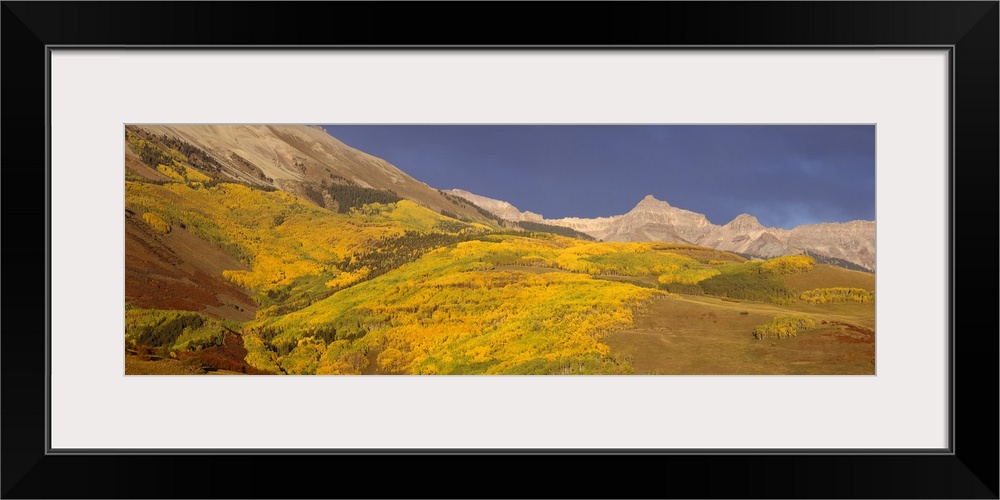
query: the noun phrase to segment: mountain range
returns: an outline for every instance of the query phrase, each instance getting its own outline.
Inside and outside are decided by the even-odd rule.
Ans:
[[[687,243],[754,257],[767,258],[805,253],[831,262],[871,271],[875,270],[875,222],[862,220],[839,223],[827,223],[803,225],[790,229],[764,227],[755,216],[743,213],[724,225],[713,224],[702,214],[678,208],[649,194],[627,213],[608,217],[547,219],[533,212],[523,212],[507,202],[473,194],[463,190],[453,189],[449,193],[462,197],[504,219],[512,222],[527,221],[570,228],[589,235],[599,240],[620,242],[657,241]]]
[[[875,269],[875,221],[856,221],[807,225],[786,229],[764,227],[753,215],[743,214],[724,225],[713,224],[702,214],[675,207],[648,195],[627,213],[607,217],[546,219],[542,215],[518,209],[510,203],[458,189],[443,191],[423,183],[386,161],[346,145],[318,126],[274,125],[130,125],[134,133],[183,149],[196,165],[219,177],[258,187],[289,192],[330,210],[345,212],[364,201],[411,200],[438,213],[461,220],[489,224],[501,223],[511,229],[555,226],[574,230],[599,240],[621,242],[644,241],[683,242],[760,258],[805,253],[832,263],[871,271]],[[167,175],[145,165],[130,148],[126,148],[126,166],[133,174],[153,180],[168,180]]]
[[[746,213],[721,227],[704,216],[648,196],[627,213],[608,217],[548,219],[505,202],[464,191],[443,191],[421,182],[390,163],[344,144],[319,127],[280,125],[127,125],[124,130],[125,374],[383,374],[872,373],[874,369],[874,274],[855,269],[874,269],[874,222],[861,221],[803,226],[787,230],[766,227]],[[837,349],[817,349],[815,343],[800,342],[801,350],[751,344],[765,338],[794,336],[810,324],[818,330],[811,337]],[[774,316],[801,313],[805,303],[810,316]]]

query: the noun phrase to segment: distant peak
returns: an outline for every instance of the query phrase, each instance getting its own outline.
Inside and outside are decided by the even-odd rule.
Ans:
[[[661,200],[656,199],[652,194],[646,196],[635,206],[639,207],[643,207],[647,206],[654,207],[670,207],[669,203]]]
[[[749,228],[764,228],[764,227],[755,216],[745,213],[739,215],[726,225],[730,227]]]

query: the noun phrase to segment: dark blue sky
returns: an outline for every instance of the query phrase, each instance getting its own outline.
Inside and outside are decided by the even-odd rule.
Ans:
[[[744,212],[757,216],[763,225],[789,228],[800,224],[875,219],[875,129],[874,125],[799,126],[737,125],[372,125],[324,125],[329,134],[355,148],[384,159],[418,180],[440,189],[458,188],[509,202],[521,209],[543,214],[546,218],[607,216],[626,213],[647,194],[684,209],[705,214],[712,223],[723,224]]]

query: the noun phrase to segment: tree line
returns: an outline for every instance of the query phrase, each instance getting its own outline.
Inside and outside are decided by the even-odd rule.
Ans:
[[[402,199],[393,191],[386,189],[367,188],[351,183],[339,183],[327,184],[325,179],[319,188],[308,184],[304,186],[305,196],[320,207],[326,207],[325,195],[329,195],[337,203],[336,212],[342,214],[349,214],[352,208],[361,208],[365,205],[374,203],[385,204],[396,203]]]
[[[875,292],[859,288],[834,287],[830,288],[813,289],[802,293],[799,298],[806,302],[815,304],[852,302],[857,303],[869,303],[874,301],[875,296]]]
[[[809,330],[815,328],[815,323],[813,319],[807,316],[779,316],[766,323],[756,326],[752,333],[754,338],[758,340],[769,338],[777,338],[781,339],[789,337],[795,337],[799,331]]]

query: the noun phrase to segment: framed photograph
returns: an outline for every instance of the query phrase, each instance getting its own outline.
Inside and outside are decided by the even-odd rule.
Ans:
[[[8,300],[9,320],[35,310],[43,325],[9,325],[4,341],[3,496],[308,497],[308,486],[263,480],[337,471],[362,479],[371,467],[405,471],[376,496],[468,496],[460,489],[421,488],[414,455],[480,481],[483,467],[506,475],[548,456],[622,473],[644,460],[679,473],[670,482],[576,487],[551,480],[527,496],[884,497],[997,498],[996,429],[995,385],[997,337],[956,299],[982,293],[971,276],[972,250],[996,245],[993,220],[997,166],[998,3],[678,3],[575,7],[583,17],[629,29],[607,41],[570,27],[566,45],[529,45],[432,23],[410,40],[373,39],[360,27],[329,33],[314,4],[112,4],[4,2],[5,164],[16,191],[11,234],[39,234],[37,252],[21,251],[22,237],[7,245],[8,255],[39,264],[45,280]],[[333,26],[354,18],[409,34],[414,13],[447,12],[445,6],[335,4]],[[525,496],[524,485],[491,482],[491,496]],[[368,496],[371,480],[339,488],[337,496]],[[26,191],[29,184],[44,186],[45,209]],[[497,15],[521,26],[518,6]],[[219,482],[223,466],[244,479]],[[694,30],[696,18],[717,20]]]
[[[125,125],[125,375],[281,374],[313,375],[875,375],[876,125],[480,124],[447,125],[131,124]],[[684,63],[649,57],[644,66]],[[350,65],[324,57],[321,65]],[[579,61],[589,68],[609,60]],[[397,66],[387,58],[379,66]]]

